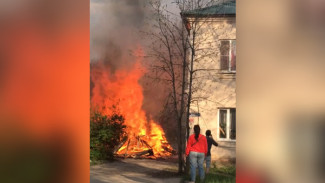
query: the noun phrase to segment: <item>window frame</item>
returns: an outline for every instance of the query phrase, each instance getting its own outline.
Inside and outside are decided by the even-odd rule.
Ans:
[[[236,43],[236,39],[221,39],[219,40],[220,44],[219,50],[220,56],[219,55],[220,63],[219,65],[221,73],[236,73],[237,67],[236,70],[231,70],[231,56],[232,46],[231,46],[234,40]],[[222,56],[225,56],[221,54],[221,42],[223,41],[229,41],[229,49],[228,64],[228,70],[222,70],[221,68],[221,64]]]
[[[236,135],[236,139],[231,139],[230,136],[231,118],[231,114],[230,111],[231,109],[235,109],[236,111],[236,108],[218,108],[217,119],[217,140],[220,141],[227,141],[236,142],[237,137]],[[226,117],[227,121],[226,122],[226,138],[220,138],[220,110],[227,110]]]

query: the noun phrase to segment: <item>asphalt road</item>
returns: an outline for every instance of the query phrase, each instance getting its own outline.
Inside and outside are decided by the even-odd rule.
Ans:
[[[90,183],[179,183],[181,179],[177,174],[177,163],[174,162],[145,159],[119,159],[121,160],[106,163],[98,165],[92,165],[90,168]]]

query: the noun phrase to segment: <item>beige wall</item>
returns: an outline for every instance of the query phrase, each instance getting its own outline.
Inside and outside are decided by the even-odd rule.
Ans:
[[[220,72],[220,55],[219,48],[220,44],[219,39],[236,39],[236,25],[235,18],[211,18],[209,19],[202,19],[198,22],[192,21],[192,28],[198,31],[195,46],[196,54],[194,64],[194,70],[199,69],[203,69],[203,70],[195,72],[193,82],[193,92],[192,97],[194,100],[191,105],[191,111],[200,112],[201,116],[199,117],[190,117],[194,122],[190,122],[191,132],[192,133],[192,128],[194,124],[199,124],[201,128],[201,133],[205,135],[205,130],[210,129],[214,138],[220,145],[220,147],[212,147],[212,161],[235,158],[236,154],[235,149],[236,145],[236,141],[227,141],[218,139],[218,108],[222,107],[227,108],[236,108],[236,74],[225,74]],[[193,32],[191,32],[191,36],[193,36]]]

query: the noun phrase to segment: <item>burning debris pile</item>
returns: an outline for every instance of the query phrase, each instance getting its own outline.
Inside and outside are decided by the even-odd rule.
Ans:
[[[163,130],[156,124],[152,121],[151,123],[151,127],[155,126],[156,129],[152,130],[150,135],[142,134],[138,135],[134,135],[125,140],[122,144],[123,144],[121,148],[120,146],[117,152],[116,152],[119,157],[145,158],[149,158],[153,159],[160,158],[164,158],[176,153],[165,138],[164,134],[162,134]]]
[[[142,108],[143,96],[143,91],[141,86],[138,82],[145,72],[145,68],[140,63],[141,57],[137,57],[137,59],[131,70],[118,69],[113,74],[110,69],[101,62],[97,62],[91,69],[91,78],[93,85],[92,90],[91,103],[92,107],[97,107],[102,114],[109,115],[113,113],[113,111],[109,106],[117,105],[118,110],[125,118],[125,125],[127,126],[126,130],[128,138],[124,139],[116,151],[117,156],[122,157],[145,158],[150,158],[154,159],[159,158],[164,158],[170,156],[176,152],[173,149],[169,144],[166,138],[163,129],[154,121],[150,119],[148,120],[145,112]],[[138,50],[138,55],[141,54],[141,50]]]

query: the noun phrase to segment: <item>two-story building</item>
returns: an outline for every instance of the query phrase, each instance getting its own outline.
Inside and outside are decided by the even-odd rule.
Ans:
[[[205,135],[207,129],[211,130],[214,139],[219,143],[219,147],[212,147],[211,151],[212,155],[212,161],[223,162],[235,162],[236,154],[236,1],[232,0],[228,0],[209,7],[202,8],[189,11],[185,11],[181,13],[184,22],[189,34],[189,44],[193,49],[189,54],[189,63],[191,62],[193,50],[194,51],[193,60],[193,73],[192,96],[190,111],[190,123],[191,133],[193,133],[192,129],[195,124],[199,124],[201,128],[201,133]]]

